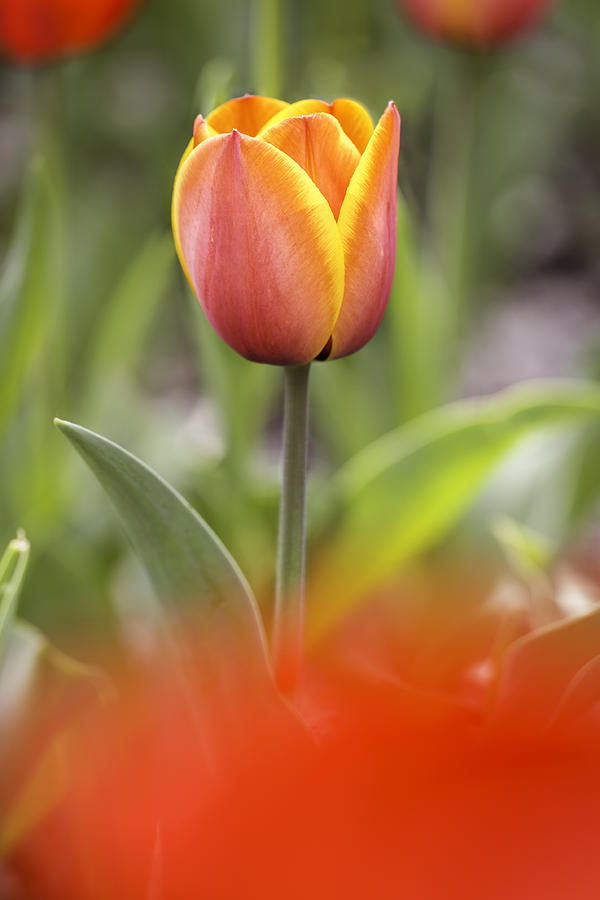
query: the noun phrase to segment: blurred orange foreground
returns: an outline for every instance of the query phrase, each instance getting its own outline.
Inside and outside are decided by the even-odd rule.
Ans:
[[[72,730],[64,752],[66,787],[60,802],[18,849],[12,862],[29,900],[310,900],[339,898],[430,900],[585,900],[600,897],[600,764],[600,729],[593,704],[583,716],[557,717],[552,710],[558,683],[586,664],[600,627],[595,612],[557,645],[551,668],[556,677],[537,682],[534,667],[504,702],[501,684],[492,700],[482,661],[507,621],[504,612],[475,613],[461,624],[458,638],[448,623],[430,623],[425,630],[438,644],[427,665],[423,637],[391,620],[386,605],[374,603],[311,655],[299,696],[282,700],[250,650],[245,655],[224,642],[190,641],[197,649],[174,662],[166,657],[117,679],[118,700],[91,707]],[[522,621],[515,636],[522,643],[528,625]]]

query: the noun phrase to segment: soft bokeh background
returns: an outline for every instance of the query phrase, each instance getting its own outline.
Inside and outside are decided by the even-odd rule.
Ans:
[[[91,54],[35,70],[3,62],[0,71],[0,253],[3,261],[0,312],[0,544],[24,527],[33,547],[31,563],[20,607],[22,615],[64,645],[70,632],[105,635],[148,588],[102,493],[51,422],[54,415],[78,422],[121,443],[160,472],[190,499],[234,552],[261,598],[269,593],[275,546],[281,372],[241,361],[210,332],[174,258],[169,219],[173,176],[196,114],[244,92],[276,92],[286,99],[348,95],[363,101],[376,118],[393,97],[403,117],[400,181],[402,191],[397,278],[388,314],[374,342],[353,359],[314,366],[311,524],[317,544],[327,536],[328,516],[320,503],[331,473],[374,438],[449,400],[492,392],[518,381],[543,376],[600,376],[600,10],[596,0],[561,0],[537,31],[499,53],[474,53],[432,42],[409,26],[391,0],[291,0],[284,6],[280,44],[268,40],[269,1],[148,0],[123,33]],[[600,427],[585,430],[545,433],[521,444],[456,524],[424,549],[440,558],[495,559],[500,553],[491,524],[502,512],[537,530],[593,573],[600,489]]]

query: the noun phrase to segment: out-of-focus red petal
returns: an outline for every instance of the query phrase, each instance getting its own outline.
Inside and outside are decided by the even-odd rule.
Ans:
[[[400,4],[405,8],[418,25],[430,33],[439,37],[481,46],[500,44],[516,37],[530,27],[552,4],[555,0],[400,0]]]
[[[0,50],[9,57],[21,62],[39,62],[55,57],[84,51],[109,38],[124,22],[141,0],[0,0]]]

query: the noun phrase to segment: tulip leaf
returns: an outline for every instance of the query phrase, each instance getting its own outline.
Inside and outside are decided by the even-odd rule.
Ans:
[[[31,167],[27,178],[13,238],[9,250],[0,285],[0,381],[2,388],[0,395],[0,426],[12,413],[22,397],[24,387],[39,361],[61,298],[63,269],[63,226],[55,184],[43,160],[36,158]]]
[[[309,632],[314,640],[362,600],[366,593],[397,574],[402,566],[443,537],[464,512],[491,473],[521,439],[541,427],[588,423],[600,418],[600,388],[592,383],[563,381],[520,386],[490,397],[458,402],[426,414],[374,442],[345,465],[334,480],[333,496],[344,515],[330,548],[320,555],[310,587]]]
[[[209,324],[200,308],[197,299],[193,298],[192,316],[193,332],[197,342],[199,360],[203,379],[217,404],[224,422],[227,458],[234,471],[243,471],[248,457],[248,451],[256,440],[267,417],[275,392],[280,388],[274,367],[255,364],[241,357],[220,338]]]
[[[510,568],[519,576],[527,580],[538,577],[546,572],[555,553],[556,549],[547,537],[505,515],[496,518],[492,524],[492,533],[497,540],[505,555]]]
[[[131,367],[133,353],[140,350],[142,338],[153,318],[159,303],[164,296],[172,273],[175,259],[172,236],[168,235],[150,235],[126,270],[108,303],[99,326],[95,331],[88,364],[89,381],[93,388],[126,362]]]
[[[264,649],[264,639],[259,614],[250,588],[236,563],[219,539],[187,501],[150,468],[118,445],[80,426],[55,419],[58,428],[69,440],[93,472],[113,503],[131,542],[150,578],[160,601],[177,600],[192,600],[208,612],[223,606]]]

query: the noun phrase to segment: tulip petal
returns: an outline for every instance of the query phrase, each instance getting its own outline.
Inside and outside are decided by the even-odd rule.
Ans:
[[[317,113],[327,113],[337,119],[345,133],[355,145],[360,153],[364,151],[373,133],[373,124],[369,114],[363,106],[355,101],[344,98],[334,100],[331,104],[319,100],[309,99],[298,101],[289,105],[276,113],[265,125],[265,129],[289,117],[311,115]]]
[[[374,131],[373,123],[369,114],[361,104],[348,98],[340,98],[333,101],[331,105],[332,113],[338,120],[345,133],[353,142],[361,154],[364,152]]]
[[[203,141],[211,137],[215,136],[218,132],[208,124],[202,115],[198,115],[194,121],[193,132],[193,147],[195,147]]]
[[[206,119],[207,124],[218,133],[225,133],[230,132],[234,129],[246,135],[254,137],[274,115],[288,106],[287,102],[276,99],[252,95],[248,95],[230,100],[215,109]]]
[[[330,115],[318,113],[306,116],[287,118],[261,131],[259,138],[280,149],[303,168],[329,203],[334,216],[337,220],[346,191],[360,159],[360,154],[350,139],[346,136],[337,120]]]
[[[338,224],[344,248],[346,276],[344,298],[341,311],[333,332],[330,359],[345,356],[359,349],[373,336],[383,316],[390,293],[394,270],[396,246],[397,167],[400,133],[400,119],[395,104],[391,103],[380,120],[352,178],[339,215]]]
[[[338,228],[327,202],[301,167],[274,146],[235,132],[202,142],[186,159],[175,182],[173,209],[173,222],[178,252],[212,327],[240,354],[253,361],[284,365],[304,364],[316,357],[328,340],[340,310],[344,289],[344,267],[343,250]]]
[[[174,185],[176,185],[183,166],[186,161],[195,148],[194,143],[194,137],[188,143],[178,165],[175,177]],[[173,227],[173,232],[175,247],[188,281],[192,284],[190,275],[182,255],[177,229]],[[175,221],[174,216],[175,192],[172,198],[171,211],[173,223]]]
[[[290,104],[286,107],[278,111],[267,121],[263,127],[265,129],[287,118],[303,116],[319,113],[331,114],[331,106],[325,101],[313,99],[305,99]]]

